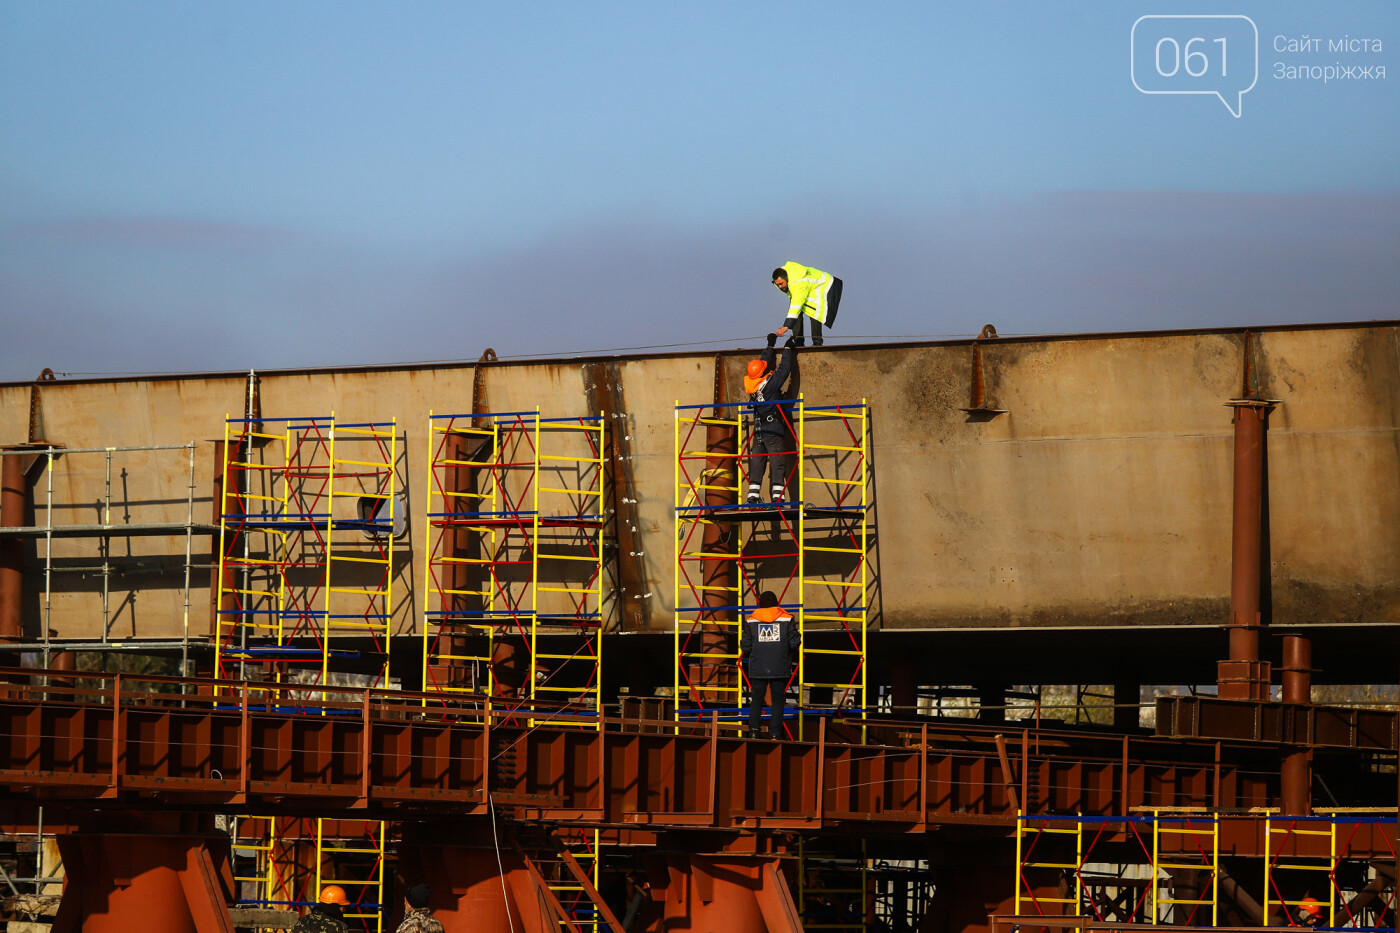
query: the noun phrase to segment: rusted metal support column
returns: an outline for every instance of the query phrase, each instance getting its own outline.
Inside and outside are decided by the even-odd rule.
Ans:
[[[1311,638],[1300,634],[1287,634],[1283,640],[1282,701],[1286,703],[1311,704]]]
[[[1229,403],[1234,409],[1234,493],[1232,555],[1231,612],[1229,624],[1229,660],[1218,662],[1218,693],[1221,698],[1231,699],[1267,700],[1271,675],[1269,663],[1260,660],[1259,647],[1263,537],[1263,510],[1266,420],[1273,403],[1255,399],[1241,399]]]
[[[651,895],[662,903],[661,929],[720,930],[730,933],[801,933],[802,927],[788,884],[778,868],[776,859],[739,856],[710,856],[673,854],[666,857],[667,883],[659,891],[654,881]]]
[[[440,638],[446,643],[435,647],[434,653],[456,658],[466,655],[466,635],[457,634],[457,630],[469,631],[458,613],[482,610],[485,598],[477,593],[469,593],[471,565],[465,559],[480,556],[481,534],[466,527],[455,525],[444,533],[444,556],[454,559],[441,568],[443,597],[439,609],[453,614],[439,617]],[[465,465],[466,461],[476,459],[467,435],[449,434],[442,439],[442,460],[447,464],[433,481],[441,482],[444,492],[460,494],[457,498],[443,497],[449,512],[479,510],[478,500],[469,495],[477,491],[477,468]],[[462,663],[453,659],[442,670],[423,671],[424,688],[467,688],[470,675]],[[430,540],[425,546],[433,547]]]
[[[893,662],[891,698],[895,716],[905,716],[917,713],[918,696],[916,666],[912,659],[900,658]]]
[[[736,561],[724,559],[706,560],[703,572],[704,590],[703,605],[709,608],[699,614],[700,630],[697,636],[699,653],[719,655],[713,663],[693,663],[690,673],[691,682],[700,688],[702,701],[707,704],[734,702],[737,696],[723,691],[705,691],[703,687],[732,685],[725,679],[738,676],[734,666],[724,657],[738,651],[724,625],[716,624],[735,620],[735,610],[726,607],[736,605],[741,594],[735,594]],[[738,486],[737,437],[734,428],[721,424],[707,424],[706,429],[706,474],[712,478],[704,483],[708,486]],[[722,552],[737,545],[733,525],[711,522],[703,527],[702,550],[707,554]],[[722,406],[727,399],[723,370],[723,357],[715,359],[714,398],[717,407],[711,413],[714,420],[733,420],[737,413],[735,409]],[[732,489],[706,489],[705,506],[735,505],[737,496]]]
[[[989,723],[1002,723],[1006,721],[1006,686],[1002,684],[981,684],[977,686],[979,701],[979,710],[978,717],[979,721]]]
[[[1311,704],[1311,640],[1302,634],[1289,634],[1284,636],[1282,682],[1282,699],[1284,703]],[[1289,815],[1310,815],[1311,809],[1311,751],[1306,747],[1298,747],[1285,754],[1281,768],[1281,791],[1283,811]]]
[[[1118,682],[1113,685],[1113,702],[1114,706],[1113,719],[1115,731],[1126,732],[1138,729],[1140,725],[1141,684],[1134,682]]]
[[[527,646],[519,635],[507,634],[505,628],[496,626],[490,662],[494,693],[499,696],[514,698],[527,693],[526,682],[529,676],[530,658]],[[488,347],[481,354],[473,370],[472,407],[472,427],[476,429],[488,428],[490,423],[488,389],[486,381],[487,364],[499,361],[495,350]],[[496,453],[484,442],[476,451],[467,450],[466,459],[494,460]],[[469,553],[477,553],[471,549],[485,547],[478,534],[465,543]],[[474,474],[479,468],[468,468],[471,478],[461,481],[480,486]],[[484,600],[477,605],[484,608]],[[493,580],[484,585],[495,585]]]
[[[23,636],[21,611],[23,595],[24,551],[21,538],[0,538],[0,642],[19,642]],[[25,525],[29,507],[28,485],[23,470],[23,458],[20,454],[10,453],[0,457],[0,527],[20,527]]]
[[[493,848],[411,843],[401,846],[398,867],[399,884],[402,888],[425,882],[433,890],[429,908],[448,933],[552,933],[564,929],[550,913],[545,901],[518,853],[505,846],[498,854]]]
[[[76,672],[76,652],[60,650],[53,653],[49,666],[51,670],[69,672]],[[51,685],[63,687],[73,687],[75,680],[70,678],[55,676],[49,680]]]

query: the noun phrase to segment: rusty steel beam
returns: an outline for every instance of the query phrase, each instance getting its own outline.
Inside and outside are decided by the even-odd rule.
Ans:
[[[1204,696],[1158,697],[1157,704],[1157,735],[1167,737],[1213,739],[1281,745],[1383,752],[1394,752],[1400,739],[1400,714],[1390,710],[1321,706],[1285,703],[1227,700]]]
[[[1235,811],[1279,806],[1278,792],[1260,748],[1191,739],[1092,735],[1031,729],[1003,735],[1006,762],[1020,761],[1021,799],[1009,788],[995,731],[971,723],[869,724],[869,745],[830,742],[822,729],[816,742],[777,742],[736,738],[707,723],[650,732],[623,731],[624,721],[608,719],[602,731],[553,726],[542,709],[530,714],[487,709],[483,701],[385,691],[180,681],[187,693],[136,693],[120,676],[65,672],[71,688],[13,671],[3,673],[29,682],[0,684],[0,803],[31,802],[117,812],[235,807],[246,812],[402,819],[488,816],[493,803],[516,819],[581,823],[647,831],[763,830],[906,836],[956,824],[1004,834],[1019,810],[1109,816],[1147,809],[1193,807]],[[1240,851],[1263,851],[1254,819],[1238,830]]]

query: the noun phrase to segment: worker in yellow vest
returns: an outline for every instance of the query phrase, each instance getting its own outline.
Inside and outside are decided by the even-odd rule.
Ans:
[[[843,285],[842,280],[822,271],[790,261],[772,271],[772,283],[789,297],[789,308],[783,324],[776,332],[780,337],[792,331],[795,346],[804,346],[803,329],[803,318],[811,318],[813,346],[823,346],[823,326],[829,328],[834,321],[840,303]]]

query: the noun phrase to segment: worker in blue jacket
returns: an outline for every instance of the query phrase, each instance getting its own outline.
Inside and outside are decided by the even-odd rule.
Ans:
[[[745,668],[750,688],[750,704],[748,716],[749,735],[759,735],[765,693],[770,696],[769,738],[782,738],[787,686],[798,663],[801,637],[795,621],[790,613],[780,607],[776,595],[769,590],[760,594],[758,607],[745,621],[740,644],[741,662]]]

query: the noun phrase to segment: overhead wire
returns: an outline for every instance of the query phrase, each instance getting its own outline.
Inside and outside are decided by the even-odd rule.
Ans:
[[[741,349],[743,345],[763,339],[762,335],[701,340],[577,350],[546,351],[514,354],[498,354],[497,361],[511,361],[541,359],[561,359],[673,349],[694,349],[725,346]],[[471,364],[476,361],[462,358],[438,358],[434,359],[402,360],[378,363],[317,364],[287,369],[360,369]],[[975,332],[949,334],[853,335],[826,336],[827,343],[848,343],[854,341],[937,341],[971,339],[976,337]],[[132,371],[54,371],[53,376],[67,378],[164,376],[187,376],[208,375],[212,370]],[[1001,337],[1025,337],[1038,335],[1007,333]],[[230,369],[228,373],[243,372]],[[212,372],[226,372],[221,369]]]

